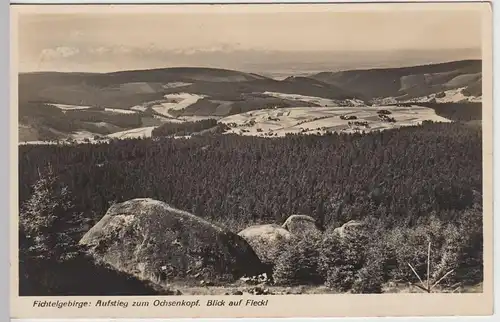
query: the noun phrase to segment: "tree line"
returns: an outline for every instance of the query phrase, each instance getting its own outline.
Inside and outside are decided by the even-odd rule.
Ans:
[[[50,164],[61,179],[76,196],[75,207],[94,223],[102,217],[111,203],[139,197],[149,197],[161,200],[205,218],[234,224],[240,228],[247,223],[260,222],[281,222],[294,212],[311,215],[325,225],[338,225],[351,219],[363,218],[369,214],[385,225],[410,226],[433,211],[445,217],[448,210],[464,210],[479,202],[482,191],[482,149],[481,130],[456,123],[449,124],[427,123],[421,126],[365,134],[332,134],[324,136],[306,136],[294,135],[273,139],[227,135],[202,136],[189,139],[173,139],[169,138],[124,140],[110,143],[69,146],[19,146],[19,163],[20,203],[28,199],[32,191],[32,184],[38,179],[38,170]]]
[[[19,185],[21,217],[20,246],[21,291],[25,294],[108,294],[113,291],[122,294],[153,294],[159,291],[128,276],[122,276],[105,267],[97,265],[74,245],[82,235],[103,216],[112,203],[140,197],[152,197],[230,228],[236,232],[251,224],[276,222],[281,223],[291,214],[306,214],[315,218],[325,229],[326,239],[298,241],[284,251],[274,271],[276,281],[283,284],[322,283],[335,290],[368,293],[382,292],[382,284],[387,281],[416,281],[408,263],[423,277],[426,270],[426,243],[433,242],[433,280],[453,270],[443,283],[451,288],[456,282],[474,284],[482,281],[482,148],[481,129],[458,123],[425,123],[420,126],[363,134],[293,135],[272,139],[231,135],[194,136],[190,139],[155,138],[114,141],[109,143],[68,146],[46,145],[25,145],[19,147]],[[332,229],[352,219],[363,220],[369,227],[368,238],[342,242],[330,239]],[[109,280],[104,288],[89,288],[83,284],[73,284],[76,263],[94,280]],[[49,176],[43,175],[49,169]]]
[[[192,122],[172,123],[165,123],[153,129],[152,134],[153,137],[158,137],[174,135],[186,135],[215,127],[217,124],[217,119],[206,119]]]

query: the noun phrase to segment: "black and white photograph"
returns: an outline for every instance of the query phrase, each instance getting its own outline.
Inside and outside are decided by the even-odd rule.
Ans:
[[[220,302],[232,295],[263,302],[277,295],[317,295],[483,293],[491,281],[486,281],[485,252],[485,221],[493,215],[483,209],[491,188],[483,181],[491,177],[485,165],[485,119],[491,119],[484,106],[492,99],[483,87],[492,80],[485,75],[484,21],[491,14],[481,3],[463,8],[452,4],[407,11],[404,6],[362,10],[362,3],[351,10],[316,10],[286,10],[286,6],[260,5],[267,10],[231,10],[230,6],[198,6],[198,11],[164,5],[162,10],[114,11],[108,7],[68,10],[21,10],[17,14],[17,92],[16,96],[18,177],[17,284],[19,297],[112,296],[218,296]]]

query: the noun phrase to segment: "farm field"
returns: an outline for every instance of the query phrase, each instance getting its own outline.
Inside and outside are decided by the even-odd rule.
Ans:
[[[91,108],[91,106],[81,106],[77,105],[61,104],[50,104],[64,111],[65,110],[82,110]]]
[[[108,135],[109,138],[127,139],[132,138],[151,137],[151,134],[152,130],[156,127],[152,126],[150,127],[145,127],[139,128],[123,131],[118,132]]]
[[[434,109],[416,105],[409,107],[384,106],[370,107],[302,107],[263,109],[223,117],[201,116],[184,116],[176,118],[163,117],[155,115],[154,118],[161,123],[177,123],[194,122],[209,119],[214,119],[230,128],[224,134],[235,134],[247,136],[272,137],[282,137],[288,134],[311,134],[322,135],[328,132],[346,133],[367,132],[378,130],[394,129],[409,126],[420,125],[423,121],[444,122],[451,122],[450,120],[435,113]],[[76,142],[93,142],[96,135],[100,136],[99,142],[108,138],[117,139],[150,138],[154,129],[159,126],[151,124],[150,125],[131,129],[120,130],[104,136],[90,131],[77,131],[71,134],[70,138]],[[390,111],[389,117],[394,118],[395,122],[388,122],[381,119],[377,113],[382,110]],[[28,141],[20,144],[43,144],[44,141]],[[193,95],[184,99],[180,104],[186,105],[185,101],[193,101]],[[344,115],[355,119],[348,120],[340,117]],[[102,122],[96,125],[107,125]]]
[[[482,96],[466,96],[462,93],[467,87],[463,87],[461,88],[447,90],[438,94],[431,94],[427,96],[408,100],[408,102],[428,102],[433,100],[437,103],[442,103],[465,102],[482,102]]]
[[[275,92],[267,92],[267,91],[262,94],[283,99],[295,100],[299,101],[312,103],[317,104],[321,106],[337,106],[347,104],[354,106],[365,106],[364,102],[360,100],[355,99],[341,100],[337,100],[319,97],[302,95],[296,94],[291,94]]]
[[[60,104],[54,103],[56,104],[50,104],[62,110],[63,112],[68,111],[81,111],[91,109],[93,108],[90,106],[73,105],[65,104]],[[123,109],[113,108],[104,108],[105,113],[106,112],[114,113],[127,114],[133,114],[138,113],[134,110]]]
[[[443,122],[451,121],[436,114],[433,109],[416,105],[409,107],[382,106],[376,107],[321,107],[287,108],[268,109],[233,115],[223,118],[219,122],[224,123],[231,128],[227,133],[255,136],[272,136],[281,137],[288,133],[293,134],[301,133],[306,134],[324,134],[328,132],[335,132],[350,133],[355,132],[391,129],[420,124],[424,121]],[[387,110],[396,121],[395,123],[385,122],[380,119],[377,112]],[[352,120],[344,120],[339,117],[343,115],[357,117]],[[367,122],[360,127],[352,122]]]
[[[169,113],[170,109],[176,110],[180,110],[185,108],[195,103],[200,99],[204,97],[203,96],[185,93],[181,93],[177,94],[169,94],[165,95],[167,102],[163,102],[153,106],[152,109],[156,112],[165,116],[170,117],[175,117]]]

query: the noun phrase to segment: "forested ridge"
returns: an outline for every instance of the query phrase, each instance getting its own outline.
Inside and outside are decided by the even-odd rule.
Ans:
[[[385,226],[410,226],[434,212],[443,219],[450,220],[455,212],[471,207],[474,202],[481,202],[482,188],[482,147],[481,130],[458,123],[445,124],[428,123],[419,126],[367,134],[333,134],[325,136],[304,136],[296,135],[272,139],[227,135],[195,137],[188,139],[139,139],[73,146],[40,146],[28,145],[19,147],[20,204],[30,197],[31,187],[38,178],[39,171],[49,164],[74,194],[76,208],[94,223],[102,217],[111,203],[139,197],[149,197],[161,200],[205,218],[240,228],[251,222],[282,222],[289,214],[302,213],[310,215],[325,225],[337,225],[352,219],[361,219],[369,215]]]
[[[437,115],[444,117],[453,121],[461,121],[465,122],[478,120],[482,120],[482,103],[471,102],[459,103],[419,103],[419,105],[431,108],[435,111]]]
[[[206,119],[192,122],[174,123],[165,123],[157,127],[152,130],[152,137],[175,136],[183,136],[200,133],[209,132],[206,130],[211,130],[222,134],[227,127],[228,126],[222,123],[218,123],[216,119]]]

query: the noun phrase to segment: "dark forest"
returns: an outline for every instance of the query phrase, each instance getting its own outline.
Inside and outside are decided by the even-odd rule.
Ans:
[[[339,223],[369,215],[373,216],[386,225],[411,225],[433,211],[443,215],[452,210],[460,211],[472,206],[475,196],[482,196],[482,145],[480,128],[460,124],[427,124],[421,126],[361,135],[333,134],[321,137],[292,135],[283,138],[269,139],[231,135],[194,137],[190,139],[139,139],[73,146],[19,146],[20,203],[29,198],[31,187],[38,178],[38,172],[49,164],[75,195],[75,206],[87,217],[95,221],[99,220],[112,202],[118,202],[138,197],[149,197],[161,200],[202,217],[223,221],[234,221],[242,224],[265,221],[281,221],[292,213],[307,213],[326,225]]]

